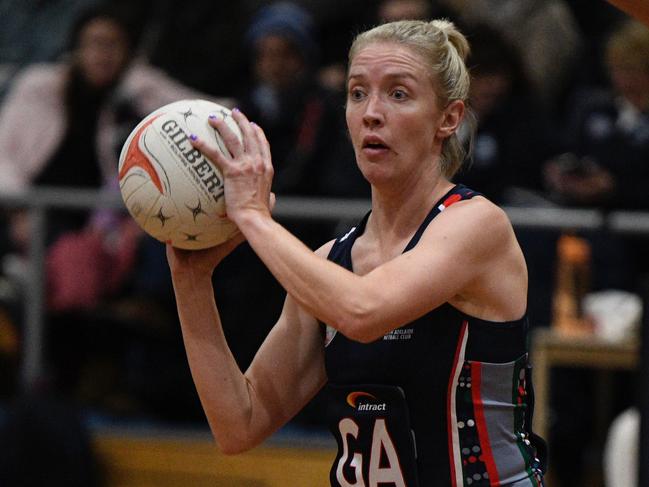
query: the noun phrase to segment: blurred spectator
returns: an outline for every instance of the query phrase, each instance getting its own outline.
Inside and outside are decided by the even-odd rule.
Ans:
[[[609,82],[605,66],[601,63],[606,43],[611,34],[628,16],[609,2],[604,1],[580,0],[571,0],[567,2],[575,18],[583,41],[581,50],[574,69],[574,75],[570,89],[566,94],[566,98],[570,96],[570,91],[576,87],[591,86],[603,87],[607,86]],[[563,100],[565,109],[569,109],[567,99]]]
[[[13,77],[29,64],[56,62],[65,54],[68,48],[68,35],[77,17],[88,9],[98,7],[105,0],[3,0],[0,4],[0,16],[3,20],[3,28],[0,32],[0,101],[10,85]],[[112,0],[110,5],[122,7],[134,21],[130,25],[131,35],[136,36],[145,28],[150,13],[152,0],[144,0],[134,3],[128,0]]]
[[[649,210],[649,199],[645,188],[649,173],[649,28],[636,21],[628,21],[615,29],[605,45],[603,64],[609,76],[610,89],[593,89],[590,83],[577,93],[570,110],[571,117],[566,132],[566,153],[547,162],[543,170],[549,197],[560,205],[597,208],[605,210]],[[583,480],[587,471],[592,471],[592,459],[585,455],[574,456],[574,452],[592,450],[596,441],[592,426],[595,419],[592,411],[583,409],[583,397],[591,397],[596,391],[595,385],[597,378],[582,371],[561,372],[554,383],[553,402],[554,417],[551,442],[554,470],[564,486],[587,485]],[[637,237],[617,234],[605,230],[581,232],[580,236],[586,239],[591,250],[590,290],[622,289],[637,292],[640,279],[649,269],[646,252],[647,236]],[[629,407],[627,395],[613,394],[615,408]]]
[[[575,20],[565,0],[442,0],[444,5],[456,12],[464,25],[485,23],[501,31],[511,44],[518,48],[535,93],[545,103],[555,108],[557,98],[566,88],[568,82],[574,74],[574,66],[579,57],[581,43],[580,34]]]
[[[545,168],[545,180],[551,195],[561,203],[570,205],[597,206],[613,209],[649,209],[649,197],[645,189],[645,183],[649,177],[649,84],[649,28],[636,21],[629,21],[613,33],[606,46],[604,61],[611,81],[610,90],[599,90],[585,89],[577,96],[568,135],[567,147],[571,151],[560,158],[548,162]]]
[[[425,20],[431,18],[433,10],[432,4],[427,0],[383,0],[378,7],[378,16],[381,22],[390,22],[400,20]]]
[[[155,108],[180,98],[205,97],[200,93],[187,88],[158,70],[133,59],[134,48],[131,25],[121,11],[108,7],[96,7],[78,17],[70,35],[69,56],[64,62],[29,66],[15,80],[0,111],[0,192],[9,193],[37,186],[51,186],[100,189],[116,192],[117,159],[123,141],[138,121]],[[132,219],[123,212],[98,212],[89,217],[87,212],[52,211],[49,216],[47,230],[47,270],[48,331],[55,342],[50,351],[55,352],[58,371],[74,371],[69,378],[58,377],[70,387],[75,387],[80,372],[77,368],[86,352],[122,353],[123,349],[98,341],[90,331],[97,331],[92,323],[115,324],[115,318],[126,326],[119,316],[110,319],[106,305],[128,289],[128,296],[136,296],[147,309],[139,312],[153,318],[160,309],[159,295],[170,296],[163,246],[143,236]],[[3,259],[1,271],[19,283],[24,276],[24,265],[31,234],[25,212],[9,214],[9,235],[13,248]],[[157,276],[157,290],[151,287],[151,276]],[[156,292],[149,301],[142,301],[144,295]],[[119,314],[120,308],[111,306],[110,312]],[[85,337],[90,341],[81,344],[80,337]],[[150,287],[137,289],[144,282]],[[151,319],[149,334],[154,332]],[[125,334],[115,333],[114,339]],[[142,272],[149,281],[140,277]]]
[[[337,175],[337,184],[332,188],[326,186],[326,174],[331,172],[331,164],[339,161],[341,145],[347,146],[343,122],[343,102],[334,94],[320,85],[314,75],[319,53],[313,27],[313,19],[308,11],[291,2],[277,2],[263,8],[253,17],[246,34],[246,40],[251,50],[251,58],[254,80],[249,90],[240,97],[241,107],[248,117],[263,128],[273,148],[273,158],[275,170],[274,191],[279,194],[299,194],[303,195],[330,194],[330,190],[341,192],[343,186],[352,182]]]
[[[491,199],[501,204],[522,203],[511,189],[516,188],[538,191],[542,188],[540,172],[541,163],[553,154],[552,137],[546,115],[532,93],[518,51],[496,30],[484,25],[474,27],[467,32],[472,47],[468,62],[471,73],[470,105],[477,122],[472,158],[456,179],[481,192]]]
[[[66,401],[43,395],[37,394],[18,398],[10,407],[0,424],[0,484],[4,487],[97,487],[105,485],[104,474],[93,447],[90,436],[86,429],[76,408]]]
[[[246,55],[243,39],[246,22],[252,11],[251,0],[239,0],[231,2],[223,2],[211,0],[186,0],[181,3],[174,0],[159,0],[152,2],[147,17],[147,28],[142,40],[140,50],[152,64],[160,68],[185,84],[215,96],[230,96],[239,90],[246,73]]]

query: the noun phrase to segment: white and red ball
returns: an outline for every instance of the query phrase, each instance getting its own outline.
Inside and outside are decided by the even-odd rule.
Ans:
[[[212,115],[223,118],[232,130],[241,138],[238,126],[231,116],[230,110],[218,104],[204,100],[195,99],[178,101],[161,107],[144,118],[130,134],[121,151],[119,162],[119,184],[122,197],[130,214],[145,232],[157,239],[182,249],[201,249],[214,246],[231,238],[236,232],[236,226],[227,218],[224,194],[224,181],[218,168],[190,144],[190,135],[195,135],[217,146],[226,154],[227,150],[219,134],[208,123],[208,117]]]

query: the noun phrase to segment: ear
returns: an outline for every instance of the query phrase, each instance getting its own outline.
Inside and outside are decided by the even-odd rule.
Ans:
[[[441,114],[441,122],[437,130],[436,136],[442,139],[446,139],[455,133],[464,117],[465,111],[465,103],[461,100],[454,100],[448,104]]]

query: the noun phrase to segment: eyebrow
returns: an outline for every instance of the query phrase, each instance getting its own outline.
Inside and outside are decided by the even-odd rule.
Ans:
[[[389,73],[385,75],[385,78],[392,79],[410,79],[414,81],[418,81],[416,77],[410,73],[406,72],[395,72],[393,73]],[[347,79],[350,80],[360,78],[364,78],[368,76],[362,73],[358,74],[349,74]]]

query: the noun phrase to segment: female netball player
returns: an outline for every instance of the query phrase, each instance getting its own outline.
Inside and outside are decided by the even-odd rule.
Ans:
[[[465,157],[455,132],[465,116],[469,77],[464,61],[469,48],[465,37],[447,20],[397,22],[381,25],[358,36],[350,49],[346,117],[358,165],[372,189],[372,210],[358,225],[314,253],[272,218],[270,207],[273,168],[269,146],[261,129],[236,110],[233,115],[244,135],[241,143],[220,119],[212,119],[232,155],[224,157],[209,141],[195,140],[195,146],[223,170],[228,213],[243,235],[218,247],[196,253],[167,248],[185,345],[195,383],[216,442],[226,454],[251,449],[291,419],[325,384],[330,392],[330,422],[340,448],[329,475],[333,486],[538,486],[543,482],[531,432],[531,389],[526,350],[526,313],[527,273],[524,259],[506,214],[479,194],[449,181]],[[240,371],[225,341],[211,283],[213,269],[244,237],[288,293],[283,311],[245,374]]]

